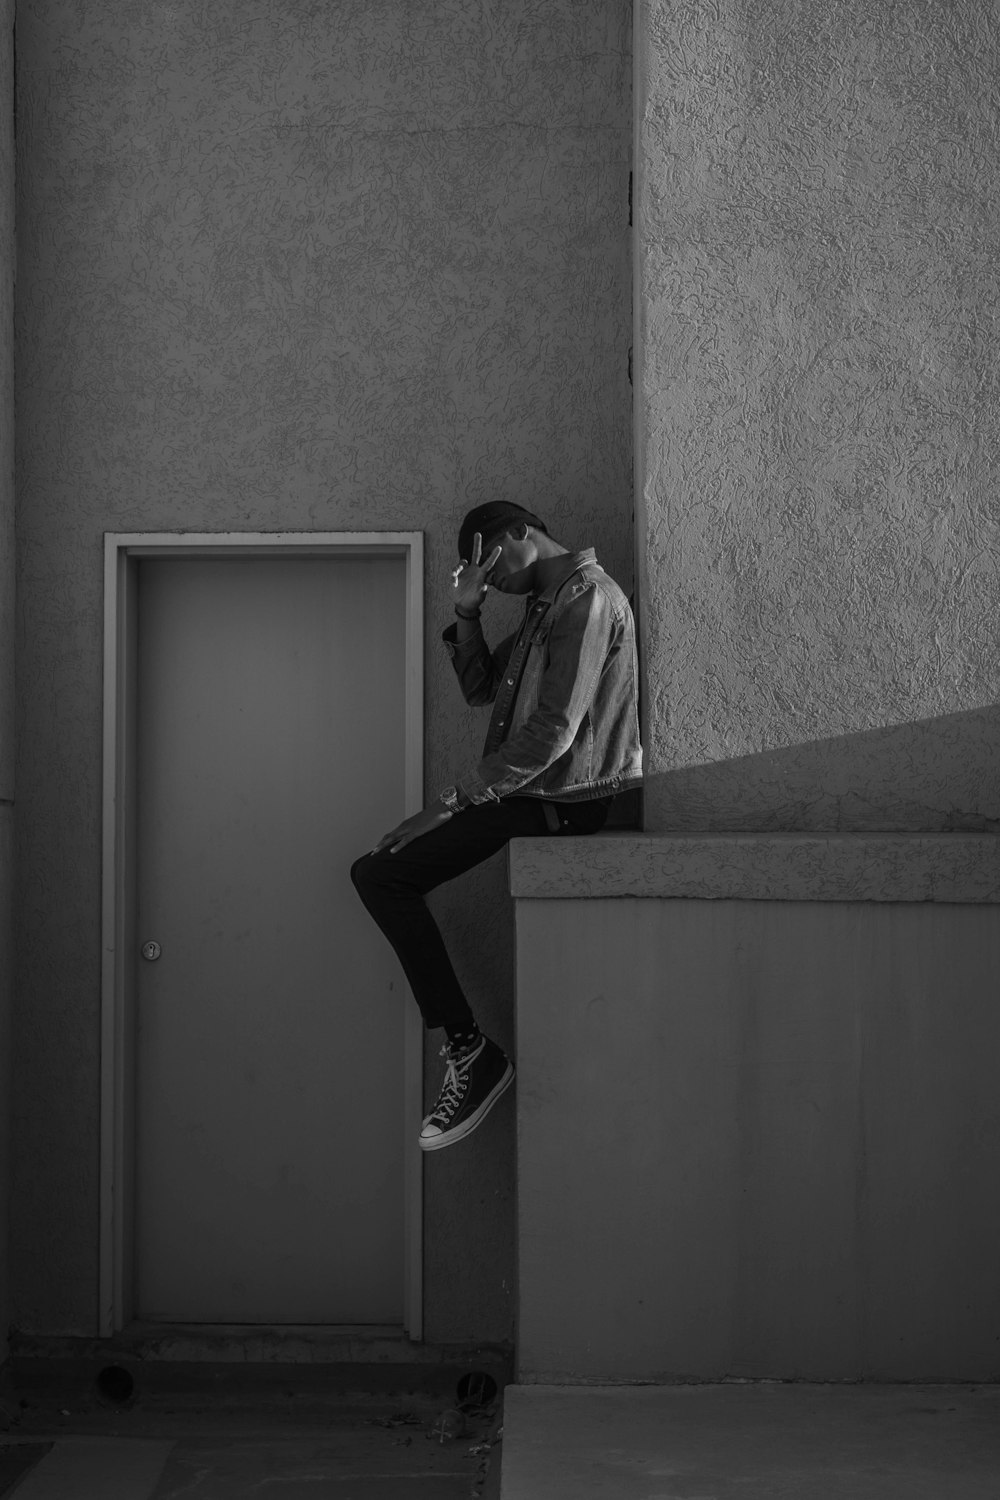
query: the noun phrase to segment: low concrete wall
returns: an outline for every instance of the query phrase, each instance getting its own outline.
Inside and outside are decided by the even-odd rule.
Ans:
[[[1000,1372],[1000,1205],[995,1190],[1000,1128],[996,1060],[1000,1038],[1000,890],[995,839],[832,840],[825,865],[815,852],[823,840],[716,838],[708,860],[703,839],[600,837],[595,840],[517,842],[509,855],[516,910],[518,1031],[519,1267],[518,1378],[522,1381],[714,1380],[722,1377],[903,1380],[988,1380]],[[798,869],[797,899],[764,899],[780,863]],[[830,869],[840,859],[866,900],[830,898]]]

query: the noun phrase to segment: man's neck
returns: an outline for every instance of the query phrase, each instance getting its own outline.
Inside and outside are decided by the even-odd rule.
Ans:
[[[537,595],[542,593],[565,572],[567,559],[572,555],[568,549],[554,542],[548,541],[544,555],[539,557],[535,562],[532,579],[532,593]]]

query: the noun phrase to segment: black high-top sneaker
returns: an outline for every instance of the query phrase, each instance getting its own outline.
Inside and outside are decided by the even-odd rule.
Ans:
[[[447,1060],[444,1082],[434,1109],[424,1118],[419,1144],[424,1151],[441,1149],[465,1137],[477,1127],[513,1080],[515,1071],[513,1065],[497,1045],[482,1035],[465,1048],[447,1042],[440,1054]]]

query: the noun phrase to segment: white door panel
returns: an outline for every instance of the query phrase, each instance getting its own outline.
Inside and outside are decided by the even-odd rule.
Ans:
[[[139,960],[136,1053],[136,1314],[145,1320],[175,1322],[400,1323],[403,1297],[403,983],[395,958],[359,903],[349,879],[350,862],[404,815],[404,563],[401,558],[144,559],[139,566],[138,737],[138,939],[162,946],[157,961]]]

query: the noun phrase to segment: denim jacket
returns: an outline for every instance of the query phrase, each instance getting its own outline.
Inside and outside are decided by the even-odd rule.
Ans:
[[[442,635],[467,703],[476,706],[494,703],[482,761],[456,784],[461,798],[477,805],[515,794],[570,801],[607,797],[642,782],[637,699],[637,668],[634,621],[626,596],[596,561],[593,548],[565,558],[566,569],[541,595],[529,597],[521,629],[491,652],[480,629],[464,643],[457,643],[457,625],[450,626]]]

